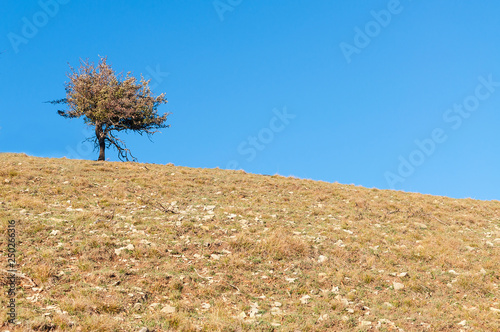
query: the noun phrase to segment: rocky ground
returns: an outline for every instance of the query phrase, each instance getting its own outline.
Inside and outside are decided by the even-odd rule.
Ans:
[[[277,176],[266,176],[216,169],[195,169],[165,165],[84,161],[38,158],[15,154],[2,154],[0,160],[0,215],[5,235],[0,241],[0,246],[6,249],[8,220],[16,220],[17,262],[17,325],[7,323],[7,292],[0,296],[0,315],[4,330],[73,331],[260,331],[500,331],[500,201],[486,202],[380,190]],[[7,251],[3,250],[1,274],[4,289],[8,290]]]

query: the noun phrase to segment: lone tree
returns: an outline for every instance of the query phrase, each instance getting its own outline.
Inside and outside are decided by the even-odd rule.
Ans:
[[[124,78],[122,74],[117,75],[107,63],[107,57],[101,57],[97,68],[92,62],[80,60],[81,67],[77,70],[70,66],[71,72],[67,75],[70,81],[65,83],[66,98],[48,102],[54,104],[64,104],[68,105],[68,110],[59,110],[58,114],[67,118],[74,118],[83,117],[85,123],[95,127],[95,136],[87,138],[94,141],[95,149],[99,148],[99,154],[98,161],[105,161],[105,149],[114,146],[118,151],[119,160],[136,160],[123,141],[116,136],[116,132],[123,132],[133,131],[142,135],[146,133],[149,138],[161,128],[170,127],[165,124],[167,117],[170,113],[166,113],[161,116],[157,113],[157,108],[167,101],[163,93],[156,97],[153,96],[149,87],[149,80],[145,80],[142,76],[138,83],[135,77],[130,76],[130,71]]]

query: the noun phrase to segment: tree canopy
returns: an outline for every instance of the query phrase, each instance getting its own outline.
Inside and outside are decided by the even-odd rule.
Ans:
[[[65,83],[66,98],[52,101],[50,103],[67,105],[68,110],[59,110],[58,114],[67,118],[76,118],[83,117],[85,123],[95,127],[95,135],[89,139],[94,141],[95,148],[99,148],[99,155],[98,160],[105,160],[105,149],[112,146],[117,148],[119,160],[136,160],[122,140],[115,135],[119,132],[133,131],[142,135],[147,134],[149,138],[160,129],[170,127],[165,123],[170,112],[160,116],[157,109],[161,104],[168,103],[164,93],[154,97],[149,87],[149,80],[145,80],[142,76],[139,81],[128,72],[125,77],[122,73],[117,75],[107,63],[107,57],[101,57],[97,66],[87,60],[80,60],[80,67],[76,69],[70,66],[71,71],[67,74],[69,81]]]

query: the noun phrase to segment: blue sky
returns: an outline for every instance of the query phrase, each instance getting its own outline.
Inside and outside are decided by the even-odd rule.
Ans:
[[[165,92],[169,102],[158,111],[173,113],[167,120],[171,127],[153,136],[153,142],[142,136],[131,134],[122,137],[140,162],[181,165],[202,168],[234,168],[261,174],[276,174],[385,189],[393,189],[460,198],[500,199],[500,38],[499,1],[376,1],[269,1],[229,0],[207,1],[87,1],[65,0],[19,1],[7,0],[0,9],[0,110],[0,152],[24,152],[34,156],[96,159],[97,155],[83,139],[91,134],[80,119],[67,120],[56,114],[57,107],[42,102],[63,97],[68,65],[78,66],[80,57],[98,62],[98,55],[107,56],[114,70],[149,77],[155,93]],[[117,160],[116,151],[107,150],[107,159]]]

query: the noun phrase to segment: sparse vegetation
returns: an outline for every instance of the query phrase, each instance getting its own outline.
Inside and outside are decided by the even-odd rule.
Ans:
[[[276,176],[263,176],[216,169],[196,169],[166,165],[83,161],[29,157],[17,154],[2,154],[0,164],[0,215],[4,233],[0,245],[6,249],[6,224],[11,218],[17,221],[18,271],[27,277],[19,279],[17,302],[19,327],[7,326],[5,291],[0,297],[0,321],[12,331],[138,331],[145,326],[151,331],[396,331],[500,330],[500,203],[388,191]],[[7,266],[7,258],[2,248],[2,267]]]

